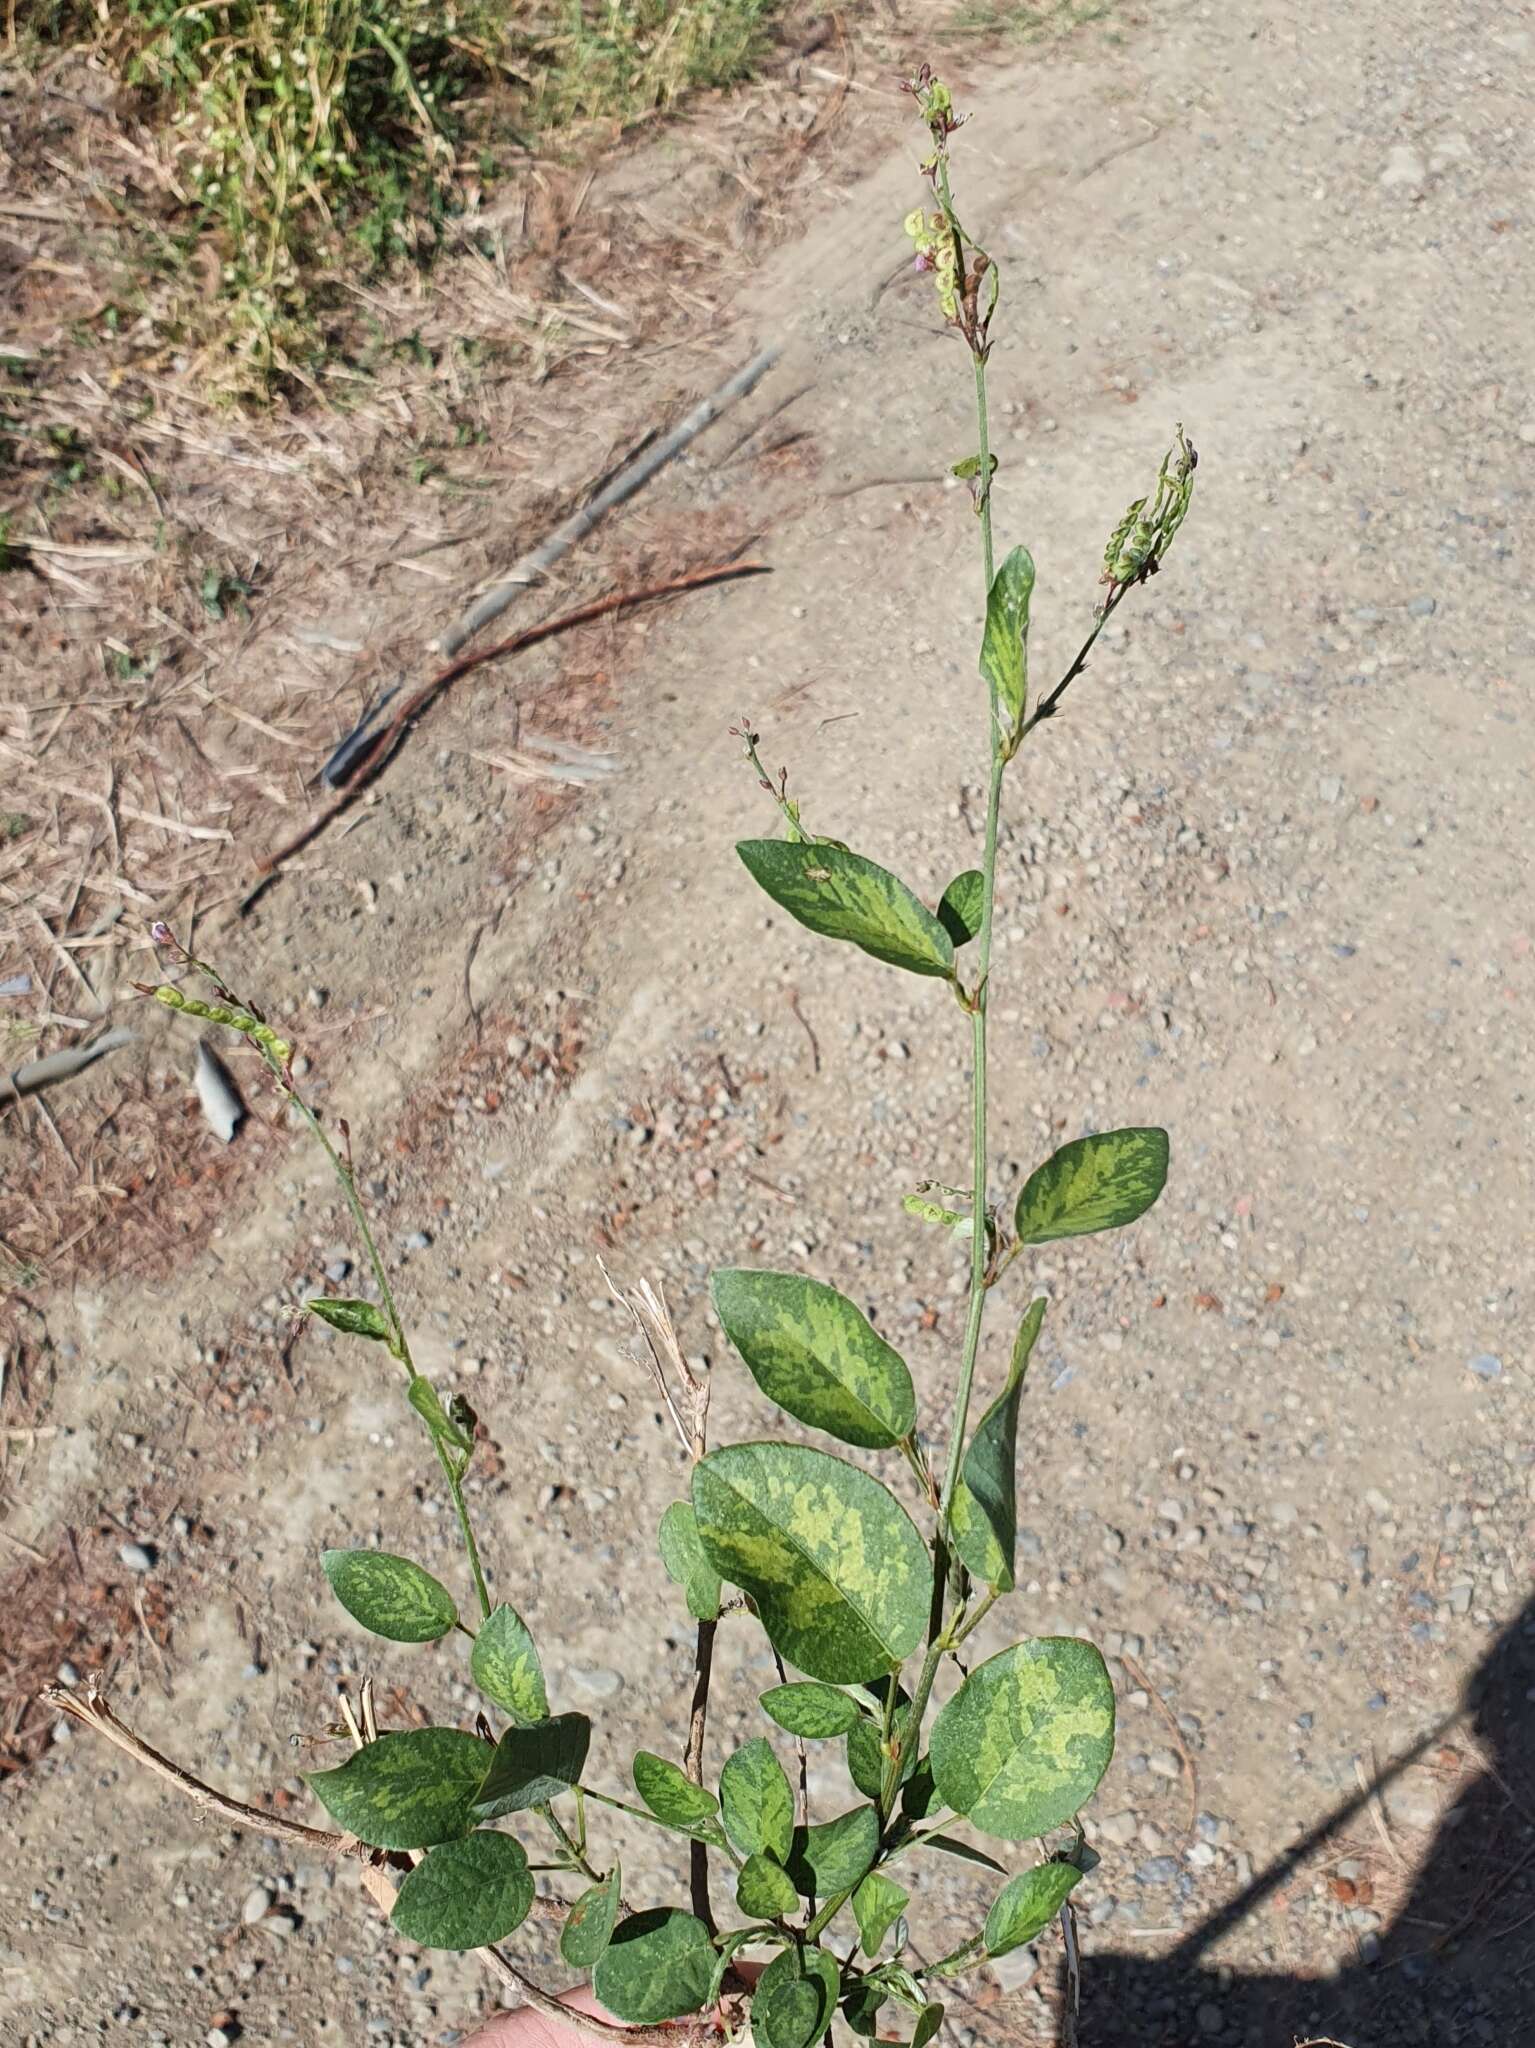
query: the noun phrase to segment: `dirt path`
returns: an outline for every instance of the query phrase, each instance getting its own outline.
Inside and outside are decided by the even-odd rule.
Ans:
[[[1115,1656],[1124,1698],[1119,1755],[1095,1808],[1104,1861],[1087,1912],[1088,1983],[1131,1985],[1090,2038],[1240,2041],[1355,2024],[1360,2041],[1514,2039],[1517,1958],[1492,1938],[1529,1911],[1527,1755],[1483,1756],[1497,1723],[1461,1721],[1222,1939],[1195,1999],[1145,1970],[1444,1716],[1530,1595],[1535,1438],[1529,1419],[1530,627],[1519,561],[1531,538],[1530,34],[1496,6],[1412,4],[1356,16],[1303,6],[1172,10],[1119,45],[1099,38],[986,81],[963,139],[967,208],[1003,264],[999,532],[1035,549],[1037,672],[1062,667],[1089,617],[1102,539],[1182,418],[1203,452],[1197,508],[1167,567],[1026,758],[1006,841],[995,1005],[998,1192],[1064,1132],[1145,1118],[1173,1133],[1169,1195],[1136,1233],[1038,1262],[1053,1304],[1028,1409],[1024,1627],[1091,1632]],[[806,385],[788,418],[815,439],[816,479],[716,466],[747,421],[719,428],[632,518],[638,544],[721,505],[770,507],[772,579],[702,597],[627,641],[618,690],[594,694],[589,725],[623,767],[569,803],[518,873],[468,771],[397,781],[386,797],[394,882],[365,830],[334,844],[324,886],[261,910],[255,948],[286,971],[322,1073],[328,1020],[364,1018],[337,1101],[362,1139],[429,1369],[474,1399],[500,1449],[484,1491],[497,1584],[530,1619],[563,1700],[597,1713],[603,1779],[624,1772],[613,1714],[654,1744],[678,1723],[691,1656],[682,1617],[643,1556],[679,1473],[598,1271],[663,1278],[690,1347],[719,1362],[718,1436],[762,1428],[762,1407],[705,1322],[706,1273],[727,1258],[806,1267],[877,1307],[937,1422],[956,1344],[963,1275],[898,1209],[905,1186],[963,1172],[960,1024],[934,993],[807,940],[750,891],[730,842],[770,824],[725,728],[749,711],[818,828],[848,839],[932,898],[972,854],[980,728],[969,655],[979,614],[965,501],[935,479],[968,445],[964,364],[899,264],[910,142],[892,102],[889,159],[764,269],[740,311],[740,336],[789,343],[757,414]],[[282,1306],[357,1254],[309,1153],[275,1148],[266,1207],[232,1217],[193,1269],[51,1305],[52,1427],[13,1485],[12,1534],[41,1548],[92,1499],[153,1548],[177,1618],[168,1661],[140,1633],[116,1683],[120,1710],[191,1765],[246,1795],[294,1780],[365,1648],[316,1593],[322,1543],[380,1538],[451,1570],[451,1537],[390,1386],[319,1333],[282,1347]],[[219,1834],[78,1738],[8,1794],[0,2003],[18,2040],[199,2042],[217,2024],[259,2042],[451,2041],[486,1996],[471,1967],[396,1951],[342,1880],[262,1841]],[[954,2006],[958,2040],[1049,2039],[1056,1963],[1048,1953]],[[430,950],[382,987],[357,885],[424,908]],[[373,1666],[435,1714],[463,1710],[455,1655],[402,1652]],[[1408,1902],[1441,1813],[1474,1814],[1470,1861]],[[721,1697],[715,1743],[746,1731],[763,1672],[747,1667]],[[919,1894],[922,1940],[946,1941],[961,1895],[937,1872]],[[667,1896],[650,1841],[623,1841],[633,1895]],[[1471,1911],[1479,1939],[1457,1963],[1434,1948]]]

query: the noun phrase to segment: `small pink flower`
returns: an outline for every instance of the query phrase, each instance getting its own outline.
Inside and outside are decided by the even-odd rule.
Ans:
[[[175,944],[174,936],[168,924],[162,920],[155,920],[151,926],[150,931],[151,938],[156,945],[165,946]]]

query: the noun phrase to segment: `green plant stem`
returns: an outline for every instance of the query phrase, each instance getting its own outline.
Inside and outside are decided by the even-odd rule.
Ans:
[[[989,775],[982,870],[983,882],[982,913],[977,942],[977,983],[971,1002],[972,1052],[972,1213],[970,1293],[934,1547],[934,1590],[928,1645],[909,1716],[909,1740],[920,1742],[923,1723],[940,1660],[947,1646],[943,1626],[949,1560],[948,1533],[952,1504],[960,1472],[987,1296],[987,1000],[993,929],[1001,792],[1006,766],[995,685],[988,682]],[[989,600],[993,571],[993,543],[990,491],[987,398],[984,360],[976,356],[974,366],[982,493],[979,506],[985,595]],[[882,1818],[889,1819],[900,1767],[896,1763],[887,1769],[881,1800]],[[946,211],[949,205],[946,179],[941,185]]]
[[[295,1107],[326,1156],[347,1203],[369,1263],[391,1331],[390,1350],[405,1370],[409,1388],[421,1379],[413,1361],[405,1331],[378,1247],[356,1188],[353,1170],[337,1151],[314,1112],[285,1079],[282,1065],[262,1049],[277,1078],[283,1094]],[[463,1468],[449,1447],[428,1423],[428,1432],[448,1486],[473,1580],[482,1620],[488,1618],[493,1609],[478,1548],[462,1491]]]
[[[600,1792],[588,1786],[581,1786],[580,1790],[584,1796],[671,1833],[694,1839],[689,1830],[665,1820],[645,1808]],[[742,1866],[742,1860],[722,1836],[707,1837],[709,1845],[728,1857],[738,1871]]]
[[[923,1982],[959,1974],[984,1947],[984,1935],[977,1935],[972,1937],[949,1954],[917,1973]]]
[[[984,1618],[1000,1596],[997,1590],[990,1590],[972,1610],[956,1621],[947,1638],[947,1647],[950,1651],[957,1650]]]
[[[561,1822],[551,1806],[537,1808],[539,1814],[566,1852],[569,1860],[569,1867],[574,1867],[591,1882],[600,1881],[601,1874],[592,1866],[580,1846]]]

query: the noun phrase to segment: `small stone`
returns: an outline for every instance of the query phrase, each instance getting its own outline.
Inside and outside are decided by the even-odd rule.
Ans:
[[[156,1562],[156,1552],[152,1546],[131,1542],[120,1545],[119,1556],[124,1566],[134,1572],[142,1574],[153,1570]]]
[[[1521,442],[1527,445],[1535,445],[1535,417],[1522,423],[1518,430],[1518,437]]]
[[[592,1668],[570,1667],[567,1674],[571,1682],[594,1698],[610,1699],[617,1696],[622,1690],[623,1682],[621,1675],[613,1670],[601,1667]]]
[[[1427,173],[1424,161],[1416,149],[1408,144],[1398,144],[1391,149],[1379,180],[1384,189],[1415,193],[1421,190],[1425,182]]]
[[[206,2035],[206,2048],[232,2048],[236,2037],[227,2027],[216,2026],[209,2029]]]
[[[432,1242],[431,1234],[423,1230],[417,1230],[408,1234],[404,1240],[404,1249],[412,1252],[423,1251],[429,1248]]]
[[[301,1923],[298,1916],[286,1909],[267,1914],[261,1921],[260,1925],[263,1931],[278,1939],[285,1939],[297,1931]]]
[[[1318,785],[1318,794],[1323,803],[1334,804],[1340,800],[1343,786],[1340,778],[1328,776],[1320,779]]]
[[[1460,1616],[1470,1612],[1475,1589],[1471,1583],[1462,1581],[1449,1588],[1448,1600],[1452,1613]]]
[[[1038,1959],[1032,1947],[1026,1944],[990,1961],[990,1971],[1006,1997],[1011,1996],[1026,1989],[1037,1977],[1039,1969]]]
[[[1137,1867],[1136,1878],[1139,1883],[1150,1886],[1159,1886],[1172,1883],[1178,1875],[1178,1858],[1168,1855],[1147,1858]]]
[[[1137,1816],[1133,1811],[1124,1810],[1097,1823],[1096,1832],[1103,1840],[1117,1847],[1127,1847],[1136,1839],[1139,1825]]]
[[[1381,1955],[1382,1945],[1379,1935],[1373,1932],[1366,1932],[1360,1936],[1358,1947],[1360,1961],[1367,1966],[1375,1964]]]
[[[326,1264],[323,1269],[325,1279],[332,1284],[340,1284],[346,1280],[351,1271],[351,1261],[344,1257],[333,1259]]]
[[[1428,617],[1433,615],[1437,608],[1437,600],[1431,596],[1421,594],[1410,601],[1407,608],[1410,615],[1416,617]]]
[[[1216,1861],[1216,1852],[1213,1846],[1207,1842],[1199,1841],[1191,1845],[1186,1852],[1186,1860],[1192,1868],[1203,1870],[1212,1867]]]
[[[1468,1368],[1472,1374],[1485,1381],[1493,1381],[1499,1379],[1503,1372],[1502,1360],[1496,1355],[1489,1353],[1476,1354],[1468,1360]]]
[[[1149,1769],[1154,1775],[1169,1780],[1177,1780],[1181,1775],[1181,1764],[1175,1752],[1168,1748],[1158,1748],[1149,1753],[1148,1758]]]
[[[273,1894],[265,1884],[255,1886],[248,1894],[242,1907],[241,1917],[244,1924],[253,1925],[264,1918],[273,1903]]]
[[[1217,2035],[1224,2030],[1225,2021],[1223,2011],[1211,2001],[1202,2001],[1196,2009],[1196,2023],[1201,2033],[1210,2036]]]
[[[1277,1527],[1283,1528],[1293,1526],[1298,1519],[1299,1510],[1296,1504],[1290,1501],[1281,1500],[1273,1504],[1269,1510],[1269,1519]]]

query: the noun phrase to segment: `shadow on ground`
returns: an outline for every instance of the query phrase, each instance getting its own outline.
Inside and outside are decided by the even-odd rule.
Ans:
[[[1084,1968],[1077,2036],[1095,2048],[1181,2048],[1198,2041],[1225,2048],[1291,2048],[1296,2041],[1322,2036],[1357,2048],[1396,2048],[1396,2044],[1499,2043],[1505,2048],[1535,2041],[1535,1603],[1532,1599],[1473,1675],[1458,1714],[1390,1764],[1368,1789],[1337,1808],[1233,1900],[1190,1933],[1170,1956],[1140,1964],[1133,1957],[1094,1955]],[[1468,1715],[1486,1764],[1444,1818],[1406,1900],[1381,1931],[1369,1960],[1329,1977],[1233,1976],[1208,1960],[1219,1941],[1243,1920],[1263,1910],[1320,1847],[1402,1773],[1464,1724]]]

